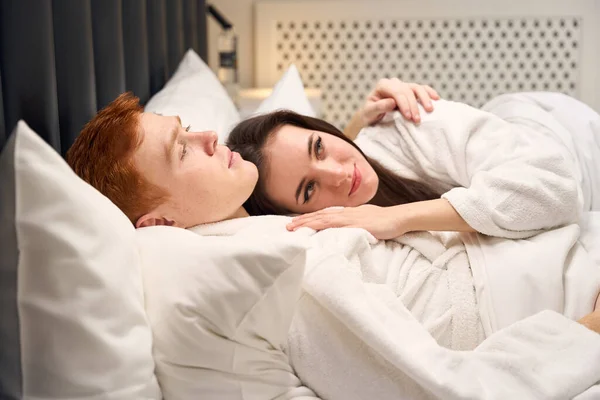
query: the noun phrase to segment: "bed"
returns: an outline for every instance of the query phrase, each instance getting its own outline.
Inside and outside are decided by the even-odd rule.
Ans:
[[[528,335],[521,325],[502,333],[475,355],[442,349],[401,305],[373,286],[359,284],[357,267],[372,238],[361,230],[348,230],[343,239],[326,232],[312,239],[303,231],[291,236],[285,234],[286,217],[263,217],[260,232],[245,227],[259,222],[250,218],[226,226],[235,234],[222,237],[208,225],[202,233],[170,227],[137,230],[115,205],[76,176],[62,158],[85,122],[120,93],[131,89],[148,111],[177,114],[194,129],[215,129],[224,141],[227,131],[240,115],[206,63],[206,24],[203,0],[52,0],[10,0],[0,3],[0,139],[3,147],[0,165],[0,397],[10,399],[185,399],[194,398],[225,399],[412,398],[508,398],[513,387],[522,388],[529,398],[580,394],[596,382],[600,351],[598,337],[559,315],[546,313],[531,322],[546,329],[542,338],[527,336],[529,343],[539,340],[544,354],[529,351],[513,338]],[[303,89],[301,74],[293,64],[282,74],[258,112],[285,107],[314,116]],[[302,380],[290,362],[288,353],[290,326],[299,345],[295,347],[295,360],[305,360]],[[348,255],[322,254],[315,258],[306,251],[310,239],[324,248],[338,246]],[[513,370],[533,365],[546,373],[529,381]],[[495,387],[498,371],[506,371],[513,386]],[[590,399],[599,393],[596,385],[579,399]],[[556,361],[569,360],[575,365],[566,372]],[[388,338],[404,338],[402,347]],[[298,302],[303,303],[302,313],[295,313]],[[314,273],[304,280],[309,264]],[[357,316],[347,310],[361,309]]]

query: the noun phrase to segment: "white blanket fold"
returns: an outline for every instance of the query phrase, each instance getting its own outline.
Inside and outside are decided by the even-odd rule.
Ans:
[[[480,320],[486,312],[493,313],[501,304],[485,308],[477,307],[466,247],[479,248],[485,255],[485,241],[464,246],[458,235],[433,235],[425,233],[404,236],[396,241],[379,242],[362,229],[331,229],[316,233],[304,228],[294,233],[311,236],[303,288],[289,333],[287,350],[291,364],[299,378],[321,398],[333,400],[386,399],[569,399],[579,395],[584,399],[597,392],[596,383],[600,381],[600,336],[556,311],[536,312],[509,326],[492,329],[484,336]],[[279,235],[285,234],[286,217],[254,217],[196,229],[199,234],[224,235],[252,235],[259,231]],[[582,258],[583,265],[549,269],[552,281],[571,269],[590,267]],[[567,243],[557,251],[567,251],[577,229],[567,227],[564,233]],[[514,293],[509,308],[518,307],[519,293]],[[544,248],[540,241],[536,251],[551,253],[552,248]],[[562,286],[555,298],[568,299]],[[465,307],[453,304],[462,297],[467,299]],[[571,296],[574,302],[586,301],[588,297]],[[540,271],[541,282],[533,282],[534,287],[543,287],[543,275]],[[481,289],[490,294],[490,289],[484,281]],[[555,304],[554,297],[541,297]],[[474,349],[468,351],[454,350],[460,347]],[[454,336],[453,327],[463,334]],[[428,308],[433,303],[440,312]],[[508,272],[520,267],[516,264]],[[535,305],[543,309],[543,302]]]
[[[408,398],[427,398],[429,393],[444,399],[567,399],[579,394],[600,380],[600,336],[554,312],[546,311],[521,321],[492,335],[472,352],[450,350],[440,346],[385,285],[366,285],[355,275],[347,272],[348,261],[339,255],[332,255],[312,267],[306,276],[305,287],[306,295],[302,298],[290,332],[290,359],[300,379],[322,397],[327,399]],[[344,343],[344,347],[331,346],[336,340]]]

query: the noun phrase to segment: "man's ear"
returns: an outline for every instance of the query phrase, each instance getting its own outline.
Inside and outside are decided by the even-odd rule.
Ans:
[[[157,216],[152,213],[148,213],[139,218],[135,223],[135,227],[138,228],[153,226],[162,226],[160,225],[169,226],[174,226],[176,225],[175,221],[169,219],[161,216]]]

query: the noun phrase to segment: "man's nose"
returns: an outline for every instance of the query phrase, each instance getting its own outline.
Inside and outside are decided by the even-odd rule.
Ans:
[[[216,132],[212,131],[202,131],[200,132],[194,132],[190,133],[191,140],[195,141],[201,145],[201,146],[207,154],[212,156],[215,152],[217,147],[218,141],[218,136]]]

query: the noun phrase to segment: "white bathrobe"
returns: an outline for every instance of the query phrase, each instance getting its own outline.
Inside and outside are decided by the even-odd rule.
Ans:
[[[492,236],[507,238],[527,238],[546,229],[577,222],[583,210],[589,210],[600,198],[600,183],[596,182],[600,165],[600,148],[594,140],[600,136],[600,124],[591,122],[584,124],[589,130],[572,134],[569,130],[577,126],[564,127],[553,114],[537,104],[510,97],[501,99],[487,107],[508,120],[463,104],[443,100],[435,102],[435,110],[431,113],[423,112],[422,124],[416,125],[408,122],[397,112],[391,113],[379,124],[362,130],[356,141],[366,154],[378,160],[401,176],[421,181],[443,194],[467,223],[479,232]],[[592,112],[581,118],[593,119],[597,114]],[[585,140],[573,140],[574,135]]]
[[[577,162],[580,174],[579,181],[583,193],[584,211],[600,211],[600,115],[584,103],[561,93],[541,92],[525,92],[519,93],[504,94],[493,99],[481,108],[498,116],[504,120],[519,125],[524,125],[536,129],[540,127],[555,132]]]

